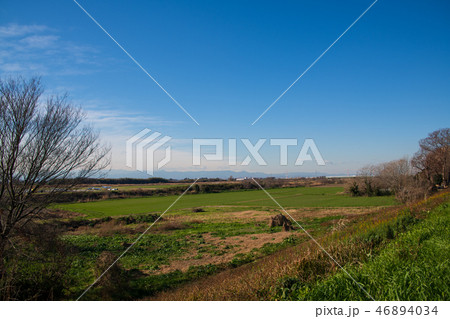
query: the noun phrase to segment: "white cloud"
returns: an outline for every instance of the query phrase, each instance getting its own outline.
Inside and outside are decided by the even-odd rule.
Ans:
[[[143,129],[147,128],[158,131],[165,135],[164,127],[169,127],[180,123],[175,121],[166,121],[160,118],[147,115],[142,113],[119,110],[105,106],[105,102],[96,100],[94,101],[78,101],[78,104],[82,105],[87,115],[86,120],[88,123],[92,124],[95,129],[99,130],[102,141],[108,143],[112,149],[112,160],[111,167],[114,169],[126,169],[125,164],[125,144],[128,139]],[[184,144],[179,141],[173,143]]]
[[[18,63],[4,63],[1,67],[3,71],[8,72],[19,72],[24,70],[22,65]]]
[[[55,45],[59,38],[58,36],[52,35],[31,35],[33,36],[28,36],[19,40],[20,43],[25,45],[25,49],[31,49],[35,48],[40,49],[44,49],[52,47]]]
[[[44,75],[52,74],[60,75],[87,74],[95,71],[102,63],[103,59],[97,58],[98,50],[92,47],[78,44],[65,40],[54,30],[42,25],[26,25],[11,24],[4,26],[0,26],[0,71],[11,73],[22,73],[23,76],[29,73],[33,75],[37,73]]]
[[[10,24],[6,26],[0,26],[0,37],[17,37],[24,36],[28,34],[33,34],[47,31],[50,29],[46,26],[42,25],[24,25],[14,24]]]
[[[165,121],[159,118],[146,115],[141,113],[117,110],[118,109],[111,109],[100,107],[86,106],[85,104],[84,108],[87,114],[87,120],[92,123],[97,127],[119,132],[123,133],[129,130],[134,131],[148,127],[156,126],[161,127],[159,126],[173,125],[179,123],[174,121]]]

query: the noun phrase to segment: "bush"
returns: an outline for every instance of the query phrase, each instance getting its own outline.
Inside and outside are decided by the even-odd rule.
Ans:
[[[120,217],[117,219],[120,221],[124,221],[128,226],[128,224],[141,223],[151,223],[156,221],[160,216],[159,214],[155,214],[149,213],[151,214],[145,214],[131,215]],[[160,220],[162,219],[161,217]]]
[[[59,230],[51,225],[42,225],[30,224],[24,228],[24,232],[12,238],[14,242],[14,249],[7,252],[3,260],[4,264],[4,271],[0,272],[0,300],[61,300],[66,299],[69,288],[73,285],[73,280],[68,273],[71,263],[71,249],[58,239]]]
[[[358,183],[355,181],[353,181],[350,185],[348,189],[351,195],[354,196],[360,196],[361,194],[360,192]]]
[[[95,295],[99,296],[103,301],[108,300],[126,300],[131,299],[129,283],[129,277],[126,272],[119,266],[118,262],[115,262],[117,258],[114,254],[108,251],[103,251],[100,255],[97,260],[95,267],[95,277],[98,278],[109,268],[109,269],[101,278],[97,283],[98,287],[94,291]]]

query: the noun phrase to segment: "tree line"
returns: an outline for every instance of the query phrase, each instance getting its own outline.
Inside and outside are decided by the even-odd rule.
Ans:
[[[447,188],[450,182],[450,128],[444,128],[431,132],[426,138],[419,140],[419,149],[411,159],[405,158],[375,165],[364,166],[358,173],[357,177],[348,184],[347,191],[354,196],[378,196],[394,194],[400,202],[405,203],[423,199],[440,188]]]

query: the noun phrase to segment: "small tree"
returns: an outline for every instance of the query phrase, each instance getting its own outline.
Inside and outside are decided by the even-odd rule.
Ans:
[[[376,194],[376,191],[377,187],[375,184],[376,181],[374,177],[377,175],[378,167],[373,165],[369,165],[360,169],[360,170],[357,175],[358,175],[359,189],[360,193],[368,196],[372,196]]]
[[[407,186],[411,184],[414,178],[410,160],[405,158],[401,159],[380,164],[377,175],[378,183],[379,187],[383,190],[387,190],[391,191],[396,194]]]
[[[419,170],[422,177],[428,181],[431,188],[438,182],[446,188],[450,182],[450,128],[446,128],[437,130],[429,134],[427,138],[420,140],[419,144],[420,148],[418,152],[415,155],[412,162],[415,168]]]
[[[53,96],[41,101],[43,90],[39,78],[26,79],[17,78],[4,81],[0,80],[0,279],[3,273],[2,268],[3,258],[11,236],[36,217],[62,193],[74,187],[80,179],[94,175],[109,164],[108,154],[110,150],[99,143],[98,135],[92,127],[83,125],[84,116],[81,110],[69,103],[66,96]]]

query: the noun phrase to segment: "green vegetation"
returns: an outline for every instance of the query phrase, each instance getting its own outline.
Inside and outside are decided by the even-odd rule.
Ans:
[[[172,300],[364,300],[368,298],[299,228],[286,234],[281,226],[269,227],[269,217],[280,212],[275,206],[257,206],[266,201],[255,191],[234,191],[236,192],[187,195],[188,207],[177,207],[174,212],[166,215],[130,249],[99,283],[84,296],[83,300],[132,300],[148,298]],[[395,203],[392,197],[349,197],[342,194],[340,187],[318,187],[314,188],[287,188],[269,190],[279,200],[300,206],[306,203],[314,207],[293,211],[299,222],[315,238],[377,299],[397,300],[410,299],[448,299],[449,289],[440,282],[449,282],[449,266],[446,258],[449,254],[449,237],[450,209],[447,203],[433,209],[449,199],[445,192],[409,208],[384,207],[378,210],[352,207],[351,201],[373,205],[382,198],[387,203]],[[49,267],[50,274],[63,278],[57,299],[75,299],[151,224],[161,215],[146,209],[147,214],[137,213],[113,217],[92,214],[87,217],[61,221],[68,230],[59,239],[66,254],[60,256],[59,267],[50,267],[52,263],[29,262],[25,268],[28,273],[42,272]],[[160,197],[111,200],[73,205],[89,205],[147,200],[167,200],[168,196]],[[200,201],[211,198],[229,202],[234,200],[233,205],[206,206]],[[323,208],[313,203],[332,201],[335,207]],[[27,275],[18,273],[15,278],[27,280]],[[37,282],[47,282],[47,278],[34,277]],[[28,282],[18,282],[21,286],[32,285]],[[349,205],[348,208],[335,208],[340,205]]]
[[[268,190],[271,194],[280,204],[286,208],[305,207],[351,207],[374,206],[387,206],[397,204],[393,196],[373,197],[352,197],[343,193],[344,189],[341,187],[314,187],[312,188],[302,187],[300,188],[288,188],[274,189]],[[178,196],[160,196],[158,197],[151,197],[107,200],[92,202],[64,204],[57,205],[56,208],[69,211],[73,211],[85,214],[89,217],[96,218],[108,216],[114,216],[152,212],[160,212],[166,210],[175,200]],[[239,191],[205,194],[187,194],[174,205],[173,209],[183,209],[195,207],[228,205],[232,206],[268,208],[277,206],[264,192],[257,190],[247,190],[245,191]]]
[[[147,233],[120,261],[120,265],[130,273],[139,274],[136,278],[129,279],[132,286],[130,292],[133,297],[141,297],[150,295],[160,290],[170,288],[183,282],[211,274],[221,269],[225,269],[228,265],[207,265],[190,267],[186,273],[176,269],[168,273],[152,273],[170,264],[170,262],[192,251],[196,251],[200,259],[205,253],[215,257],[224,254],[230,247],[219,247],[205,241],[204,234],[210,234],[215,237],[222,238],[250,234],[258,234],[270,232],[281,232],[281,226],[271,230],[266,223],[251,223],[243,221],[242,223],[233,222],[225,223],[220,222],[210,223],[184,223],[176,226],[168,233]],[[80,235],[67,235],[63,237],[63,241],[77,251],[77,258],[73,260],[70,272],[76,279],[69,298],[73,298],[76,294],[80,294],[95,278],[93,272],[96,262],[102,253],[108,252],[116,256],[123,252],[125,244],[133,243],[137,235],[116,234],[111,236],[105,236],[82,234]],[[277,244],[265,245],[258,254],[256,249],[251,254],[238,256],[229,265],[234,266],[251,261],[258,257],[284,247],[289,244],[294,244],[293,240]],[[97,295],[95,289],[89,294],[88,299],[95,299]],[[144,277],[144,273],[151,274]]]
[[[362,266],[355,266],[347,267],[347,271],[371,294],[375,300],[448,300],[450,296],[450,266],[448,259],[450,252],[450,205],[446,203],[426,214],[425,220],[419,221],[409,216],[403,216],[391,225],[385,225],[367,234],[363,239],[379,243],[397,237],[390,243],[377,255],[370,257]],[[366,294],[356,286],[352,279],[341,270],[334,275],[326,279],[311,283],[304,283],[292,277],[288,285],[285,279],[277,299],[302,300],[370,300]],[[405,229],[409,229],[409,231],[402,233]]]
[[[175,221],[166,220],[166,215],[125,255],[121,259],[118,265],[126,271],[119,276],[131,286],[126,289],[131,293],[121,298],[142,298],[196,279],[212,275],[221,271],[247,264],[286,248],[307,241],[299,229],[290,236],[276,242],[267,242],[243,253],[232,253],[235,247],[248,243],[237,242],[237,246],[233,244],[218,244],[210,239],[225,240],[239,236],[248,236],[249,244],[258,239],[257,234],[274,234],[282,231],[282,227],[269,228],[268,217],[278,212],[277,206],[261,190],[243,190],[218,193],[196,194],[187,194],[174,206],[169,215],[175,217]],[[73,275],[72,287],[67,294],[69,299],[82,292],[96,277],[95,269],[104,252],[116,257],[136,239],[141,231],[132,231],[136,227],[146,227],[160,215],[155,213],[165,210],[178,196],[154,196],[146,197],[108,200],[57,205],[59,209],[83,213],[93,222],[86,224],[89,231],[75,234],[67,233],[63,238],[64,243],[77,252],[78,257],[72,261],[69,273]],[[337,207],[386,206],[395,204],[393,197],[356,198],[343,194],[343,187],[299,187],[293,188],[270,189],[270,193],[286,208],[303,207]],[[335,222],[345,217],[339,214],[316,218],[313,214],[298,221],[317,237],[331,230]],[[267,220],[259,221],[245,218],[228,220],[227,213],[235,212],[244,209],[251,209],[257,211],[269,211]],[[181,271],[172,263],[188,258],[203,263]],[[101,292],[103,288],[99,284],[86,295],[87,299],[105,298]],[[227,262],[208,264],[208,260],[214,257],[228,255]]]
[[[204,221],[196,220],[181,222],[172,222],[163,219],[121,258],[119,264],[131,277],[125,280],[132,285],[128,288],[130,296],[122,298],[140,298],[152,295],[162,290],[172,288],[184,282],[191,281],[230,268],[234,268],[249,263],[287,247],[296,245],[307,240],[299,228],[283,240],[278,242],[268,242],[245,253],[233,253],[233,248],[247,244],[237,241],[233,244],[219,244],[207,238],[213,237],[217,240],[224,240],[238,236],[248,236],[246,241],[258,240],[257,234],[274,234],[282,232],[282,226],[270,228],[267,222],[262,221],[258,222],[246,219],[225,221],[220,219]],[[100,232],[96,234],[89,233],[73,234],[69,233],[62,237],[64,243],[77,252],[77,256],[73,261],[69,272],[74,278],[68,297],[72,298],[83,291],[95,278],[96,263],[106,251],[113,256],[118,256],[136,239],[139,234],[127,234],[127,229],[130,230],[140,222],[147,225],[153,221],[157,215],[141,215],[124,216],[114,220],[109,217],[100,219],[98,223],[92,223],[88,224],[89,229],[101,229],[106,224],[120,221],[120,229],[115,233],[106,236]],[[315,235],[320,235],[330,230],[333,221],[341,219],[340,215],[317,218],[306,218],[299,221]],[[174,262],[187,258],[199,260],[221,256],[231,254],[227,262],[215,264],[205,263],[198,266],[190,266],[188,270],[182,271],[170,265]],[[99,298],[99,291],[103,288],[99,287],[90,292],[85,298],[92,299]],[[219,209],[215,208],[216,215],[224,212]],[[199,214],[214,214],[214,212],[206,211]],[[170,267],[170,271],[161,271]],[[145,217],[139,221],[139,216]]]

